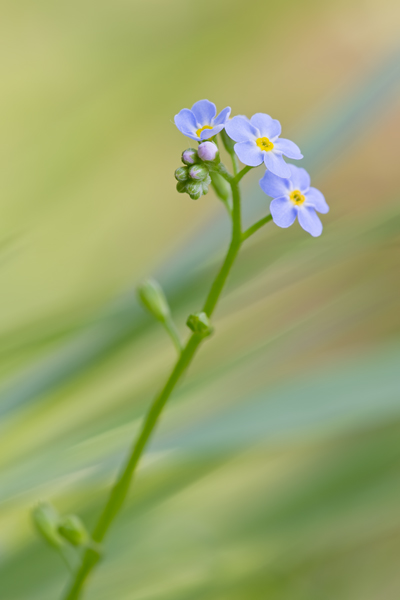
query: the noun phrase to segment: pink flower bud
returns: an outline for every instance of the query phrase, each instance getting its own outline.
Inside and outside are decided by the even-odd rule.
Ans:
[[[202,143],[201,143],[198,148],[198,156],[204,161],[214,161],[218,154],[218,149],[216,145],[212,142],[207,141]]]
[[[196,163],[197,161],[198,163],[198,157],[197,152],[194,148],[189,148],[183,152],[182,157],[182,162],[187,165],[191,165]]]

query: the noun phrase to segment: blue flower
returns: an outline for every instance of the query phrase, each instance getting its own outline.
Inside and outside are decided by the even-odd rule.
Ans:
[[[195,140],[199,141],[208,139],[219,133],[225,126],[231,112],[231,108],[227,107],[216,116],[216,108],[215,104],[207,100],[200,100],[194,104],[190,110],[186,108],[182,109],[174,118],[175,126],[185,135]]]
[[[258,166],[263,162],[270,171],[279,177],[290,178],[290,170],[283,158],[284,155],[292,159],[301,159],[303,157],[298,146],[291,141],[286,139],[280,139],[281,127],[279,121],[273,119],[267,114],[258,113],[252,116],[250,120],[243,116],[236,116],[226,124],[226,132],[234,141],[238,142],[234,147],[236,153],[241,162],[247,165],[254,167]]]
[[[260,181],[260,185],[263,191],[273,199],[270,205],[270,209],[273,220],[279,227],[286,228],[293,224],[297,216],[300,225],[303,229],[315,237],[319,236],[322,232],[322,224],[315,211],[324,214],[328,212],[329,208],[322,193],[317,189],[310,186],[310,177],[306,170],[292,165],[288,165],[290,172],[290,179],[285,179],[278,177],[268,170]]]

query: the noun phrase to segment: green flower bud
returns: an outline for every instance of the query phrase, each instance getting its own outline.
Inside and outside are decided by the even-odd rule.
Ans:
[[[155,280],[149,279],[141,284],[138,289],[138,296],[145,308],[158,320],[162,322],[169,318],[170,314],[169,306],[167,300],[161,287]]]
[[[179,181],[176,186],[177,191],[180,193],[185,193],[186,191],[186,182],[180,181]]]
[[[189,172],[189,176],[190,178],[198,181],[202,181],[206,179],[208,175],[208,170],[206,166],[200,165],[199,164],[191,167],[190,166]]]
[[[178,167],[180,168],[176,169],[175,174],[174,174],[177,181],[182,182],[188,180],[189,176],[188,169],[188,167]]]
[[[198,157],[197,150],[193,148],[189,148],[183,152],[182,155],[182,162],[187,165],[192,165],[199,161]]]
[[[230,187],[228,183],[220,174],[215,172],[211,172],[211,179],[213,187],[218,197],[225,202],[229,201],[230,195]]]
[[[211,178],[208,175],[208,178],[204,181],[201,182],[202,189],[203,193],[203,195],[205,195],[207,194],[209,190],[209,186],[211,182]]]
[[[189,181],[186,185],[186,190],[190,197],[195,200],[199,199],[202,195],[203,194],[203,190],[201,182],[196,181],[192,180],[193,181]]]
[[[38,531],[45,540],[52,546],[58,549],[63,546],[64,542],[58,531],[58,527],[60,520],[58,513],[52,505],[48,503],[40,503],[32,512],[33,521]]]
[[[234,146],[236,142],[229,137],[224,128],[220,133],[223,144],[228,153],[232,154],[234,151]]]
[[[212,333],[212,329],[210,325],[209,318],[205,312],[198,313],[192,314],[187,318],[187,325],[194,333],[199,334],[205,337]]]
[[[63,517],[58,527],[58,530],[62,537],[75,546],[83,546],[87,544],[90,538],[90,537],[85,527],[80,519],[75,515],[69,515],[64,517]]]

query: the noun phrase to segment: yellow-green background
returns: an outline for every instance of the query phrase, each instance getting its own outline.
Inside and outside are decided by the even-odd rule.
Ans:
[[[182,335],[186,314],[199,308],[228,241],[228,223],[221,204],[212,193],[196,202],[176,193],[173,176],[181,151],[192,144],[173,126],[173,115],[202,97],[215,101],[219,110],[230,104],[234,114],[268,113],[282,122],[284,136],[299,143],[314,185],[322,189],[331,208],[321,238],[313,239],[296,225],[285,231],[270,224],[245,245],[214,319],[215,335],[204,347],[170,405],[144,459],[133,490],[106,543],[106,557],[87,587],[86,600],[397,600],[400,596],[400,369],[399,42],[400,9],[397,0],[282,1],[74,0],[3,0],[0,11],[0,385],[0,599],[5,600],[51,600],[59,598],[68,578],[60,558],[36,537],[29,512],[38,500],[50,499],[62,513],[77,512],[91,527],[103,503],[105,494],[152,397],[175,360],[171,344],[136,303],[135,287],[142,277],[153,274],[164,284]],[[246,223],[268,212],[268,200],[257,187],[261,171],[253,171],[243,183]]]

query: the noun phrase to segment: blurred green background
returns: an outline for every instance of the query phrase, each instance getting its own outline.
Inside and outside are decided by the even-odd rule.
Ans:
[[[400,346],[399,63],[399,3],[395,0],[282,1],[80,0],[2,1],[0,24],[1,217],[0,222],[1,339],[0,386],[0,599],[5,600],[51,600],[59,598],[68,578],[63,563],[36,536],[29,513],[38,500],[50,499],[62,513],[76,512],[92,526],[119,465],[151,399],[176,357],[169,341],[137,304],[134,287],[146,275],[156,276],[165,287],[182,334],[187,313],[199,309],[228,242],[229,227],[223,206],[211,193],[197,202],[176,193],[173,175],[182,150],[194,144],[173,126],[173,115],[204,97],[239,114],[268,113],[281,121],[284,135],[300,145],[314,185],[322,189],[330,206],[322,237],[314,240],[296,225],[285,231],[270,223],[245,245],[214,319],[216,334],[202,348],[185,381],[174,396],[140,468],[134,488],[106,543],[106,558],[89,583],[86,600],[397,600],[400,596]],[[258,188],[259,171],[252,171],[244,183],[246,224],[268,212],[268,200]]]

